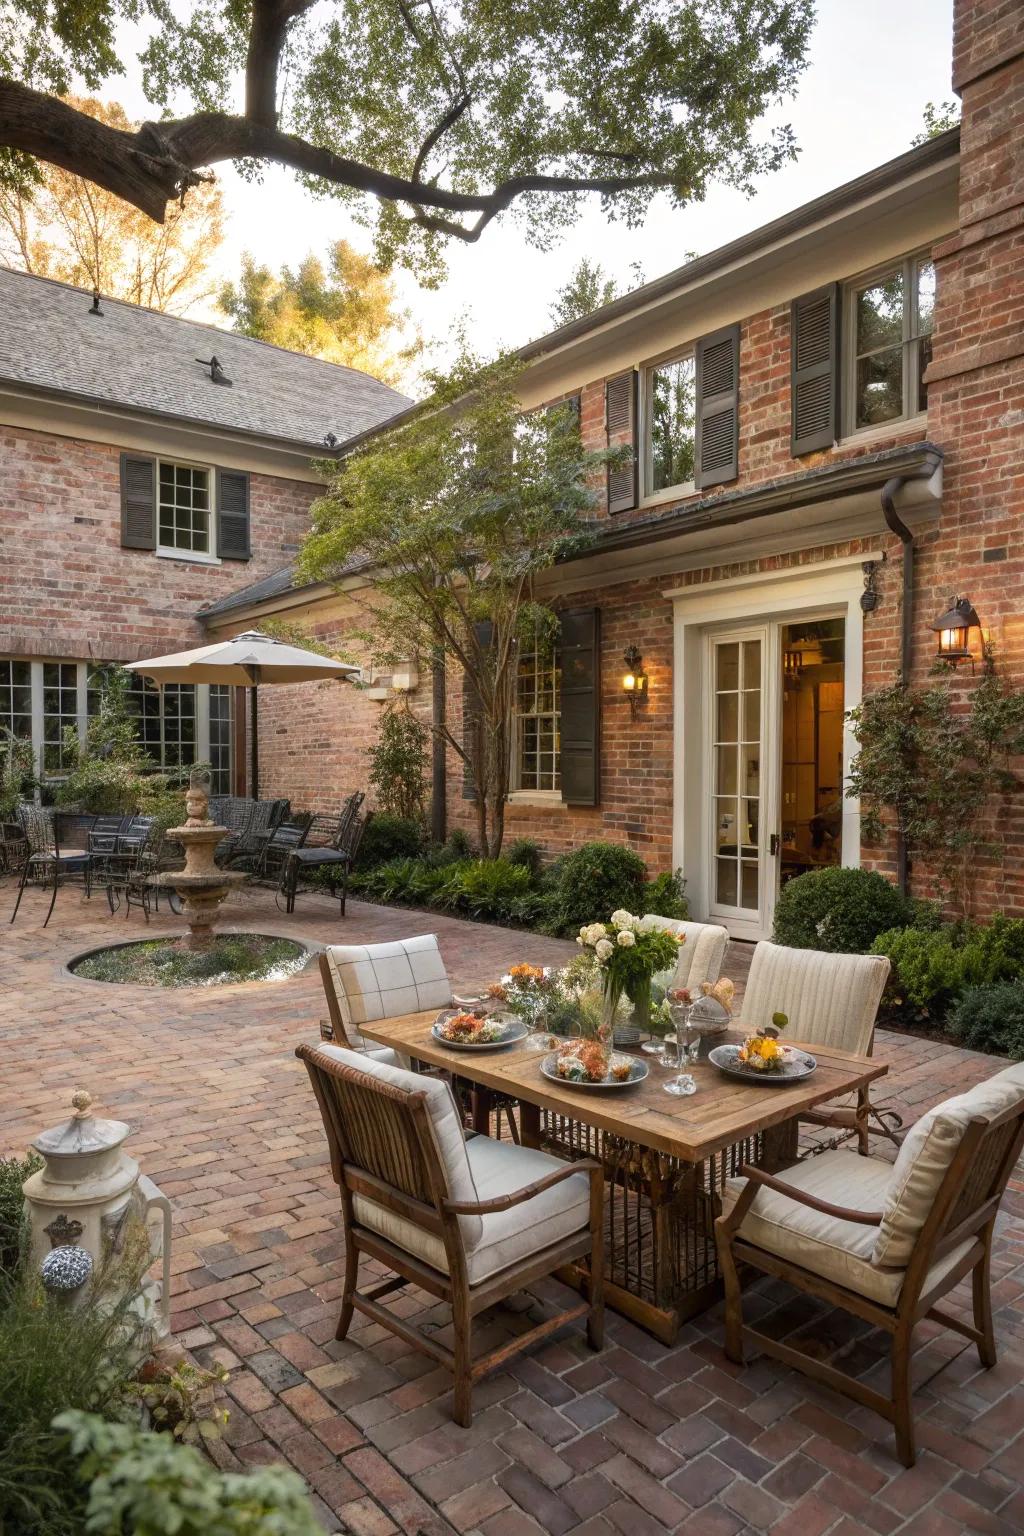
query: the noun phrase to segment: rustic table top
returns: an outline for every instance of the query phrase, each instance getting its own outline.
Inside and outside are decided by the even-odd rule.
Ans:
[[[845,1095],[885,1075],[887,1066],[877,1060],[808,1044],[819,1065],[810,1077],[791,1086],[748,1084],[726,1076],[704,1060],[689,1068],[697,1083],[697,1093],[676,1099],[662,1089],[669,1074],[651,1058],[649,1076],[641,1083],[599,1093],[551,1082],[539,1070],[545,1054],[525,1043],[479,1052],[450,1050],[433,1039],[430,1032],[437,1011],[427,1011],[359,1025],[363,1036],[493,1090],[688,1161],[699,1162],[727,1146],[786,1121],[837,1096]],[[740,1040],[740,1034],[731,1033],[716,1038],[716,1043]]]

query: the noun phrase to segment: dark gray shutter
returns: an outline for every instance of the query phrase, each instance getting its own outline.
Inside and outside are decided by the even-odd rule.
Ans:
[[[840,289],[836,282],[793,300],[791,306],[791,453],[796,456],[831,447],[839,436]]]
[[[632,450],[631,459],[621,467],[609,468],[607,476],[608,512],[617,513],[634,508],[638,499],[637,470],[638,461],[636,436],[637,408],[637,373],[631,370],[606,381],[606,430],[609,447],[628,442]]]
[[[695,483],[699,490],[736,479],[738,475],[738,396],[740,328],[738,323],[698,340],[696,348],[696,408]]]
[[[222,559],[246,561],[250,559],[250,502],[248,473],[230,470],[217,470],[217,553]]]
[[[561,677],[560,712],[560,768],[562,801],[572,805],[594,806],[599,803],[600,783],[600,609],[589,608],[564,612],[560,615],[561,631],[559,650]]]
[[[477,760],[481,749],[483,725],[479,693],[469,676],[463,672],[462,685],[462,745],[471,760],[463,762],[463,798],[474,801],[477,797],[473,774],[473,765]],[[493,624],[489,621],[481,621],[474,626],[480,644],[485,650],[491,646],[493,634]]]
[[[156,461],[152,458],[122,453],[120,459],[121,513],[121,547],[148,550],[156,549]]]

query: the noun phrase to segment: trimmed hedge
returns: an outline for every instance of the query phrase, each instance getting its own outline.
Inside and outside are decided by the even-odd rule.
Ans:
[[[991,985],[972,987],[965,991],[947,1017],[947,1026],[951,1035],[962,1044],[972,1049],[1006,1055],[1015,1060],[1024,1059],[1024,985],[1019,981],[1003,981]]]
[[[838,867],[805,873],[788,882],[781,891],[775,911],[773,942],[790,947],[831,952],[866,953],[881,933],[913,924],[917,915],[916,906],[878,873],[856,868]]]

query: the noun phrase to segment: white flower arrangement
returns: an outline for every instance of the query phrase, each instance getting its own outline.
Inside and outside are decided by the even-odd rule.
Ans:
[[[636,936],[635,932],[627,928],[623,928],[618,932],[616,941],[619,946],[625,948],[634,946],[636,942]]]

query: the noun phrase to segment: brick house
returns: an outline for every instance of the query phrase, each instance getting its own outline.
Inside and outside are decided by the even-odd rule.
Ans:
[[[524,348],[526,407],[573,400],[586,444],[632,443],[633,468],[610,477],[597,547],[551,574],[547,594],[561,611],[575,679],[571,707],[560,697],[561,667],[523,656],[508,836],[532,834],[552,853],[597,836],[632,843],[654,871],[682,867],[695,914],[724,921],[738,938],[767,935],[781,880],[827,863],[891,862],[861,845],[858,807],[842,793],[854,746],[843,713],[900,669],[924,677],[936,646],[932,625],[954,594],[969,596],[1008,676],[1024,682],[1024,559],[1020,547],[1024,469],[1024,50],[1013,0],[957,0],[953,84],[963,103],[963,125]],[[323,801],[359,778],[370,724],[337,693],[305,705],[281,692],[269,700],[263,770],[275,791]],[[273,582],[238,592],[202,614],[210,635],[285,613],[326,637],[351,629],[356,570],[332,588],[295,588],[285,570]],[[1005,852],[980,870],[978,907],[1024,910],[1023,826],[1014,811],[999,832]],[[443,792],[449,824],[473,825],[457,762],[449,761]],[[627,648],[640,652],[647,696],[633,705],[622,687]],[[425,719],[440,695],[422,675],[410,698]],[[457,724],[462,690],[448,678],[446,712]]]
[[[373,427],[409,402],[375,378],[202,325],[88,294],[66,285],[0,269],[0,655],[0,723],[33,740],[46,794],[63,769],[61,739],[65,725],[84,726],[105,665],[205,643],[196,612],[237,587],[275,572],[294,554],[308,525],[308,508],[322,485],[310,461],[325,445]],[[139,681],[134,687],[140,732],[152,756],[169,767],[203,757],[214,763],[216,787],[226,791],[242,775],[244,715],[226,689],[184,686],[158,690]]]

